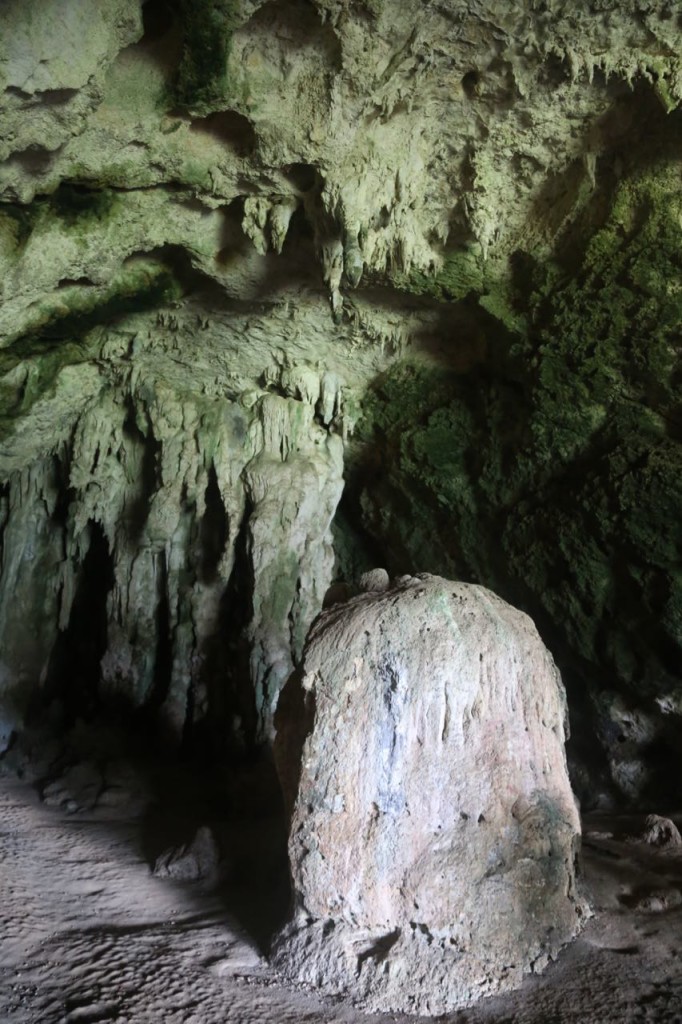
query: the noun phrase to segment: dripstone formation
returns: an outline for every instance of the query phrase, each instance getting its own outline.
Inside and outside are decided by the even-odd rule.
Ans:
[[[567,774],[564,746],[566,702],[559,674],[530,619],[485,589],[424,575],[404,578],[385,591],[367,593],[322,614],[311,630],[299,679],[290,681],[284,699],[299,706],[308,729],[302,746],[286,732],[279,741],[278,756],[292,805],[289,845],[294,901],[293,917],[276,942],[274,963],[287,976],[333,993],[350,992],[368,1009],[440,1014],[518,985],[526,971],[539,971],[579,929],[586,909],[574,886],[580,822]]]
[[[563,672],[574,726],[570,754],[574,781],[587,804],[673,802],[682,768],[682,361],[682,183],[682,14],[671,0],[123,0],[4,0],[0,5],[0,751],[33,710],[50,709],[67,724],[97,715],[133,717],[178,746],[234,761],[271,742],[279,692],[300,662],[305,638],[332,582],[353,587],[366,570],[381,563],[392,573],[430,571],[484,585],[532,616]]]

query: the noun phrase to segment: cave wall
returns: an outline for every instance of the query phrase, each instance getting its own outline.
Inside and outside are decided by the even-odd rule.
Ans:
[[[657,156],[653,166],[634,163],[592,215],[598,223],[585,248],[564,250],[555,260],[522,265],[506,334],[498,331],[493,352],[473,348],[470,360],[456,369],[400,360],[372,386],[362,430],[368,444],[356,472],[364,525],[411,562],[486,582],[530,611],[542,626],[572,688],[576,732],[584,728],[583,710],[595,721],[609,762],[608,773],[633,798],[651,791],[651,763],[679,765],[676,734],[669,724],[680,707],[682,600],[679,554],[682,549],[680,415],[681,234],[680,151],[675,122],[656,126],[656,110],[644,135]],[[668,799],[673,799],[677,775],[671,774]]]
[[[612,787],[630,799],[646,799],[675,770],[682,701],[680,662],[679,408],[682,18],[666,0],[444,3],[316,0],[116,1],[103,7],[92,0],[12,0],[0,9],[0,467],[1,496],[0,651],[4,731],[35,701],[59,696],[68,718],[105,703],[135,708],[177,738],[241,750],[270,736],[275,703],[330,581],[379,560],[396,571],[431,570],[485,583],[533,615],[566,676],[574,724],[574,779],[593,792]]]
[[[342,487],[341,440],[313,422],[313,405],[275,394],[264,395],[249,409],[228,400],[203,401],[155,386],[152,398],[143,384],[139,389],[106,392],[77,419],[71,441],[8,479],[1,596],[4,678],[18,700],[37,679],[52,694],[68,693],[70,715],[75,717],[102,702],[158,710],[172,736],[211,716],[239,731],[236,739],[243,744],[268,735],[277,695],[302,650],[302,641],[331,578],[333,559],[329,529]],[[98,675],[77,679],[79,650],[91,640],[91,627],[77,601],[83,587],[107,609]],[[243,642],[233,623],[237,621],[251,650],[244,665],[232,647]],[[222,668],[222,685],[238,689],[231,702],[215,691],[214,678]],[[96,565],[87,566],[98,529],[105,548]],[[239,691],[239,670],[245,671],[255,690],[251,698]],[[69,642],[59,663],[56,640],[68,630]],[[240,591],[231,598],[227,586],[234,573],[240,575]]]

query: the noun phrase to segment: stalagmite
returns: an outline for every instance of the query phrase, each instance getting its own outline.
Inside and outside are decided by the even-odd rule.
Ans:
[[[483,995],[515,988],[527,971],[540,971],[579,930],[586,907],[575,889],[575,862],[581,825],[568,779],[564,750],[565,698],[558,671],[529,618],[483,588],[422,574],[404,578],[383,592],[371,591],[320,615],[308,639],[300,679],[291,680],[308,712],[309,730],[301,750],[284,722],[278,758],[284,777],[300,776],[291,811],[289,850],[294,898],[293,917],[277,939],[273,960],[283,975],[333,993],[351,993],[368,1009],[439,1014],[474,1002]]]

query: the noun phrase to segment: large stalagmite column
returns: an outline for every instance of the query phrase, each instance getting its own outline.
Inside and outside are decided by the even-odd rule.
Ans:
[[[300,778],[293,804],[289,848],[295,903],[292,919],[275,942],[274,961],[284,975],[331,991],[355,994],[367,1008],[438,1013],[517,986],[527,970],[540,970],[578,931],[585,908],[576,894],[574,872],[580,820],[567,775],[564,748],[565,698],[559,675],[531,620],[485,589],[425,575],[405,578],[383,593],[363,595],[322,615],[313,626],[305,653],[302,686],[311,726],[301,752],[283,738],[278,752],[284,775],[300,757]]]

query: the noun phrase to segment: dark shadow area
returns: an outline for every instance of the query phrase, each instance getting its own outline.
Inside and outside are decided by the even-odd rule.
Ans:
[[[282,170],[285,176],[300,193],[304,194],[309,192],[320,185],[320,176],[317,168],[313,165],[302,163],[294,163],[283,166]]]
[[[77,286],[90,287],[96,287],[95,283],[90,278],[83,276],[85,277],[73,278],[63,278],[58,281],[57,288],[65,288]]]
[[[50,89],[33,92],[26,92],[20,88],[13,86],[7,86],[4,92],[11,97],[24,101],[25,107],[44,106],[57,106],[62,105],[68,102],[78,94],[79,90],[74,88]]]
[[[226,110],[213,113],[205,117],[191,120],[190,131],[199,134],[205,134],[225,145],[239,157],[246,157],[253,153],[257,144],[257,137],[254,127],[247,117],[233,110]]]
[[[141,536],[149,514],[152,498],[159,485],[159,461],[161,450],[161,443],[155,439],[151,428],[151,424],[147,423],[147,433],[144,433],[139,424],[132,397],[129,396],[123,428],[123,436],[130,444],[132,450],[136,449],[140,467],[140,488],[134,499],[127,504],[125,522],[127,535],[132,542],[138,541]]]
[[[302,684],[302,671],[296,670],[291,675],[281,692],[275,716],[276,736],[273,751],[283,798],[284,809],[288,819],[292,814],[298,794],[302,768],[302,757],[304,744],[313,727],[315,714],[315,693],[305,691]]]
[[[612,100],[611,105],[592,129],[592,138],[586,141],[586,149],[594,154],[594,182],[587,201],[574,210],[577,194],[589,177],[583,160],[573,162],[563,171],[547,180],[540,192],[534,206],[533,216],[545,222],[550,233],[554,231],[566,220],[557,248],[556,257],[564,272],[573,273],[579,266],[584,254],[586,240],[604,225],[608,219],[615,190],[624,177],[635,176],[652,168],[662,161],[678,161],[682,152],[682,109],[666,112],[651,83],[639,79],[632,89],[624,83],[611,79],[608,87]]]
[[[357,500],[357,492],[363,485],[355,475],[353,469],[348,469],[346,484],[332,522],[331,528],[334,541],[335,562],[334,567],[334,581],[349,584],[356,583],[362,573],[384,565],[388,554],[379,540],[369,532],[363,520],[362,511]]]
[[[237,920],[263,953],[267,952],[271,937],[284,920],[289,904],[289,880],[286,847],[286,825],[278,781],[271,759],[264,753],[241,763],[199,766],[196,762],[162,762],[151,767],[149,778],[152,784],[153,800],[140,822],[139,839],[141,852],[152,870],[182,883],[198,882],[203,891],[208,891],[217,896],[227,912]],[[214,859],[203,875],[201,857],[195,848],[198,830],[210,834]],[[171,868],[165,868],[170,856]]]
[[[142,9],[143,23],[143,37],[137,45],[154,44],[165,38],[175,25],[176,19],[173,5],[166,0],[144,0]]]
[[[54,212],[68,227],[87,219],[102,221],[112,212],[115,204],[115,194],[111,189],[92,187],[75,182],[62,182],[50,196],[49,201],[51,207]]]
[[[199,684],[206,693],[206,715],[193,726],[190,748],[199,756],[209,748],[218,761],[248,761],[257,749],[256,740],[258,720],[250,672],[251,643],[247,634],[247,627],[253,616],[253,574],[249,552],[249,521],[252,509],[247,501],[235,545],[232,571],[219,605],[216,627],[204,650]],[[219,512],[214,511],[213,553],[225,527]]]
[[[462,78],[462,87],[466,95],[470,99],[474,99],[479,95],[481,83],[481,75],[478,70],[472,69],[464,74]]]
[[[78,94],[79,90],[75,89],[64,88],[62,89],[53,89],[45,90],[39,93],[41,104],[57,106],[62,105],[68,102]]]
[[[47,173],[63,147],[56,150],[49,150],[37,145],[33,145],[24,150],[13,153],[6,162],[6,166],[17,166],[25,174],[37,177]],[[5,203],[2,208],[5,209]]]
[[[66,729],[53,727],[62,715],[46,712],[41,721],[23,732],[2,759],[2,774],[15,774],[33,784],[47,806],[66,812],[77,826],[90,823],[125,839],[162,882],[182,887],[189,909],[195,893],[197,908],[211,898],[266,955],[272,935],[283,923],[289,907],[289,877],[286,844],[287,826],[280,789],[272,758],[265,752],[219,764],[193,758],[180,759],[152,737],[142,719],[115,715],[82,717],[73,715]],[[203,854],[197,839],[210,848],[210,857]],[[79,667],[63,660],[63,669]]]
[[[228,268],[233,262],[249,253],[252,247],[251,241],[244,232],[242,226],[244,215],[244,197],[240,196],[234,199],[227,205],[221,208],[223,215],[223,222],[220,241],[220,248],[216,256],[216,261],[221,267]]]
[[[107,540],[99,524],[91,522],[89,526],[90,543],[80,568],[68,624],[64,630],[59,631],[48,666],[45,692],[49,697],[59,699],[63,706],[65,722],[70,725],[79,717],[91,715],[97,709],[101,659],[107,647],[107,597],[113,585],[113,567]]]
[[[215,466],[212,462],[208,474],[208,481],[205,491],[205,510],[199,529],[198,578],[203,582],[211,582],[216,578],[219,562],[224,553],[229,533],[229,525],[227,513],[224,506],[218,483]]]
[[[173,3],[163,0],[146,0],[142,6],[143,28],[143,37],[127,50],[135,51],[160,68],[169,79],[175,71],[180,61],[182,49],[182,36]]]
[[[168,596],[168,571],[165,551],[159,551],[156,556],[157,603],[155,613],[156,642],[152,688],[144,712],[152,721],[166,699],[171,685],[173,657],[169,601]]]
[[[157,260],[168,272],[180,287],[184,295],[198,293],[204,294],[209,293],[222,294],[220,286],[200,270],[194,267],[189,253],[183,246],[175,244],[166,244],[161,246],[131,254],[123,263],[124,267],[130,266],[140,260]]]
[[[292,215],[282,250],[282,254],[289,268],[295,268],[295,272],[304,280],[308,280],[323,289],[323,274],[317,255],[315,247],[315,231],[304,206],[300,205]]]

